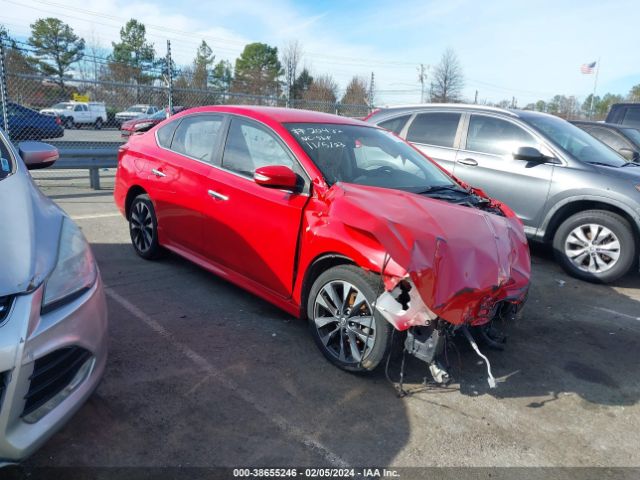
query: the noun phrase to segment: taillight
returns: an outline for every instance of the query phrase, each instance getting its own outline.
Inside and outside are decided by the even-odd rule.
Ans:
[[[59,116],[55,116],[55,123],[60,126],[61,124],[62,126],[62,122],[60,117]]]

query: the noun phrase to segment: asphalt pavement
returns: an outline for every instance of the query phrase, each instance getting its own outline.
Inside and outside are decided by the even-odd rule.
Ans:
[[[130,245],[126,221],[118,213],[112,199],[112,172],[102,172],[103,191],[89,190],[87,172],[41,171],[33,173],[42,190],[76,220],[93,246],[107,290],[110,324],[110,355],[104,379],[93,396],[75,417],[24,465],[28,466],[143,467],[172,466],[253,466],[260,467],[307,466],[640,466],[640,371],[638,367],[640,331],[640,274],[634,273],[612,286],[594,285],[570,278],[555,264],[547,248],[533,249],[533,277],[529,300],[518,322],[512,327],[505,352],[485,350],[499,383],[496,389],[488,388],[484,366],[474,352],[461,341],[458,355],[451,359],[454,384],[445,389],[421,385],[427,371],[419,361],[409,358],[406,386],[413,393],[400,399],[382,370],[368,376],[355,376],[332,367],[317,350],[303,322],[173,254],[153,263],[137,257]],[[392,379],[399,377],[396,361],[389,372]]]

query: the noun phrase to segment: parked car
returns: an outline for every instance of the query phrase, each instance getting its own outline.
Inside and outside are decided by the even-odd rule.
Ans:
[[[147,131],[154,126],[164,120],[168,117],[168,108],[159,111],[152,115],[133,119],[123,123],[120,128],[122,137],[127,137],[135,133],[141,133]],[[185,109],[185,107],[177,106],[173,108],[173,115]]]
[[[169,118],[142,135],[135,135],[120,149],[114,195],[117,206],[128,220],[133,249],[144,259],[156,259],[165,247],[297,316],[308,318],[312,335],[323,354],[338,367],[352,371],[369,371],[378,366],[389,350],[392,328],[407,332],[411,353],[428,363],[436,382],[447,378],[437,362],[445,338],[472,325],[485,326],[513,313],[524,301],[529,284],[530,260],[522,225],[509,208],[461,184],[414,149],[388,132],[355,119],[295,109],[222,106],[191,109]]]
[[[612,124],[601,122],[575,121],[570,122],[584,130],[617,152],[630,162],[640,163],[640,131],[636,129],[616,124]]]
[[[618,124],[633,128],[640,128],[640,103],[618,103],[611,106],[606,119],[606,123]]]
[[[9,225],[0,236],[0,376],[0,463],[20,460],[31,454],[71,417],[91,394],[101,378],[105,366],[107,350],[107,311],[100,275],[90,248],[80,230],[66,214],[38,190],[27,170],[49,166],[58,158],[57,149],[38,142],[22,142],[17,150],[0,130],[0,216],[4,225]]]
[[[366,121],[388,129],[409,141],[459,179],[481,189],[491,196],[509,205],[524,222],[526,232],[531,239],[552,244],[558,261],[569,274],[585,280],[601,282],[612,282],[627,273],[637,263],[640,226],[640,169],[581,129],[557,117],[537,112],[499,109],[474,105],[438,105],[434,104],[383,109],[373,113]]]
[[[9,130],[12,140],[16,141],[25,140],[39,140],[63,137],[64,133],[60,118],[56,116],[44,115],[36,111],[12,102],[7,102],[7,115]],[[0,128],[4,123],[2,110],[0,107]]]
[[[154,114],[160,110],[158,107],[150,105],[140,104],[129,106],[125,111],[119,112],[115,114],[115,120],[118,125],[120,125],[125,122],[132,119],[142,117],[149,116]]]
[[[104,102],[84,102],[70,101],[68,102],[61,102],[54,105],[50,108],[41,110],[40,113],[47,115],[54,115],[60,117],[65,127],[69,129],[74,128],[79,128],[83,125],[93,125],[95,129],[101,129],[107,120],[107,114]]]

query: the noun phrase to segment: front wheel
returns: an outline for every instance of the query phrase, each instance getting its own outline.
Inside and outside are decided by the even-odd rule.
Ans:
[[[96,130],[100,130],[102,128],[103,124],[103,122],[101,118],[98,118],[95,122],[94,127]]]
[[[342,369],[352,372],[366,372],[374,370],[389,352],[392,327],[379,313],[373,311],[372,306],[379,292],[380,280],[378,276],[351,265],[342,265],[330,269],[321,274],[314,283],[308,296],[307,309],[310,330],[315,342],[325,357],[332,363]]]
[[[147,194],[141,194],[134,199],[130,207],[129,220],[130,235],[133,247],[137,254],[143,258],[149,260],[154,259],[159,257],[161,253],[161,248],[158,241],[157,228],[157,221],[153,204]]]
[[[600,283],[610,283],[624,276],[634,264],[636,257],[636,245],[631,225],[620,215],[608,211],[598,210],[588,210],[573,215],[564,221],[556,231],[553,242],[554,253],[561,266],[572,276],[588,281]]]

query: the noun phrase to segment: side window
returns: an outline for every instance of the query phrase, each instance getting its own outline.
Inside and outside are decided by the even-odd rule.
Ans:
[[[466,150],[497,155],[503,155],[510,154],[519,147],[523,146],[540,147],[534,137],[516,125],[512,123],[498,118],[478,115],[471,115],[467,137]]]
[[[157,140],[159,145],[165,148],[170,148],[174,133],[176,129],[180,122],[180,119],[175,121],[171,122],[158,129],[157,134]]]
[[[640,127],[640,108],[631,107],[627,107],[626,112],[623,119],[622,124],[629,126],[632,126],[637,128]]]
[[[81,105],[77,105],[74,107],[74,111],[76,112],[80,112],[82,111],[82,107]]]
[[[202,115],[184,118],[176,130],[171,145],[171,149],[178,153],[207,162],[212,163],[214,150],[219,135],[222,122],[222,117],[218,116]]]
[[[401,132],[411,115],[403,115],[405,116],[396,117],[382,122],[377,125],[396,134],[398,134]]]
[[[283,165],[295,169],[294,162],[291,156],[273,134],[260,127],[241,120],[233,119],[229,131],[224,151],[222,165],[223,167],[241,174],[252,176],[256,168],[268,165]]]
[[[407,135],[407,140],[411,142],[452,148],[453,147],[458,126],[461,116],[459,113],[447,112],[435,112],[433,113],[424,113],[417,115],[409,128]]]

